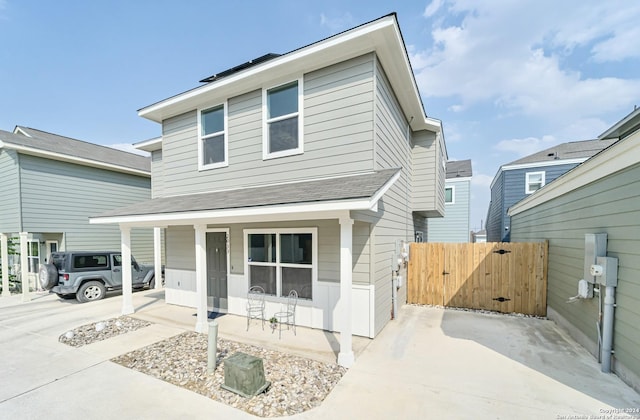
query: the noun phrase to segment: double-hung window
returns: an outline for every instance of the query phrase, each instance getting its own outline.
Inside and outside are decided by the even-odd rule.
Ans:
[[[545,185],[545,172],[530,172],[526,174],[526,194],[530,194],[541,188]]]
[[[313,228],[308,229],[246,230],[247,273],[249,281],[249,287],[256,286],[262,287],[267,295],[286,297],[291,290],[296,290],[300,299],[313,300],[313,285],[317,276],[317,229]]]
[[[206,109],[200,110],[198,115],[199,121],[199,143],[198,147],[199,153],[199,169],[203,170],[221,167],[228,166],[228,145],[226,131],[226,108],[224,104]]]
[[[37,273],[39,268],[40,258],[39,254],[40,250],[39,241],[36,240],[32,241],[28,241],[27,245],[27,250],[28,250],[27,254],[28,270],[29,273]]]
[[[446,187],[445,190],[445,204],[454,204],[455,202],[455,189],[452,185],[451,187]]]
[[[273,158],[303,153],[302,128],[302,80],[292,82],[269,89],[263,91],[264,114],[263,137],[263,159]]]

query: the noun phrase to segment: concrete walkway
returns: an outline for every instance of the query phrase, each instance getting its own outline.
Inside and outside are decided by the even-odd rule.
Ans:
[[[356,362],[320,407],[294,417],[301,419],[400,419],[483,418],[553,419],[571,415],[599,416],[611,409],[640,408],[640,396],[612,374],[602,374],[594,358],[563,333],[551,321],[410,306],[401,309],[399,319],[388,324],[375,340],[355,339]],[[56,341],[61,333],[81,325],[118,316],[120,312],[121,296],[110,296],[104,300],[87,304],[60,300],[53,295],[35,295],[33,301],[23,304],[20,297],[0,298],[0,404],[0,419],[58,418],[73,419],[147,419],[256,418],[243,412],[194,393],[112,363],[109,358],[194,328],[196,310],[164,304],[163,292],[145,291],[134,293],[135,316],[155,322],[153,326],[80,348],[72,348]],[[299,328],[295,337],[291,331],[283,331],[282,339],[254,320],[247,333],[245,318],[226,315],[218,319],[222,337],[334,361],[339,337],[317,330]]]

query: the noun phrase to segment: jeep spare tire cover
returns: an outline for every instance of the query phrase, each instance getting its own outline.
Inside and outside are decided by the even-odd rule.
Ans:
[[[40,264],[39,269],[39,280],[41,285],[45,290],[49,290],[55,286],[58,282],[58,270],[54,264],[49,263],[47,264]]]

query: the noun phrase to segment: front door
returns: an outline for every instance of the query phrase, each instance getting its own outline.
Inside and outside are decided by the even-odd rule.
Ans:
[[[227,299],[227,241],[225,232],[209,232],[206,234],[207,244],[206,248],[207,256],[207,286],[208,304],[209,308],[218,311],[226,312],[228,308]]]

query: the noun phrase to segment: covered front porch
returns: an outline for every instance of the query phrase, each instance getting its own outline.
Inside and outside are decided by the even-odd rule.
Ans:
[[[225,226],[250,226],[258,223],[276,226],[283,223],[300,222],[309,231],[319,221],[333,220],[339,226],[336,245],[337,265],[336,288],[339,292],[336,312],[340,318],[336,324],[340,332],[339,350],[337,360],[340,365],[350,367],[354,362],[353,339],[353,227],[355,219],[365,213],[370,220],[378,213],[378,201],[399,176],[399,170],[386,170],[363,175],[356,175],[338,179],[310,181],[280,186],[271,186],[188,196],[160,198],[92,218],[90,223],[118,223],[121,229],[123,262],[123,314],[132,314],[134,310],[131,298],[131,269],[130,259],[131,229],[135,227],[179,227],[192,230],[193,253],[189,250],[190,246],[176,248],[175,252],[185,253],[188,259],[191,254],[194,260],[188,267],[181,267],[185,277],[177,283],[193,281],[194,285],[191,297],[187,298],[196,309],[195,330],[199,332],[207,332],[209,320],[211,273],[208,269],[210,262],[207,251],[207,234],[213,232],[227,233],[226,255],[229,262],[229,230]],[[245,270],[234,284],[240,288],[228,296],[237,298],[241,297],[251,284],[246,264],[252,260],[246,245],[248,233],[245,232],[244,258]],[[319,284],[317,276],[318,246],[313,246],[314,255],[312,264],[314,292],[319,292]],[[241,316],[244,312],[241,300],[236,299],[234,313]],[[311,312],[326,310],[312,299],[310,303]],[[367,316],[373,313],[374,298],[370,298]],[[173,269],[170,262],[166,267],[167,283]],[[278,303],[280,287],[271,302]],[[167,257],[170,261],[171,249],[167,249]],[[231,278],[228,262],[226,273]],[[373,323],[372,315],[368,320]],[[305,325],[315,326],[312,322]]]

